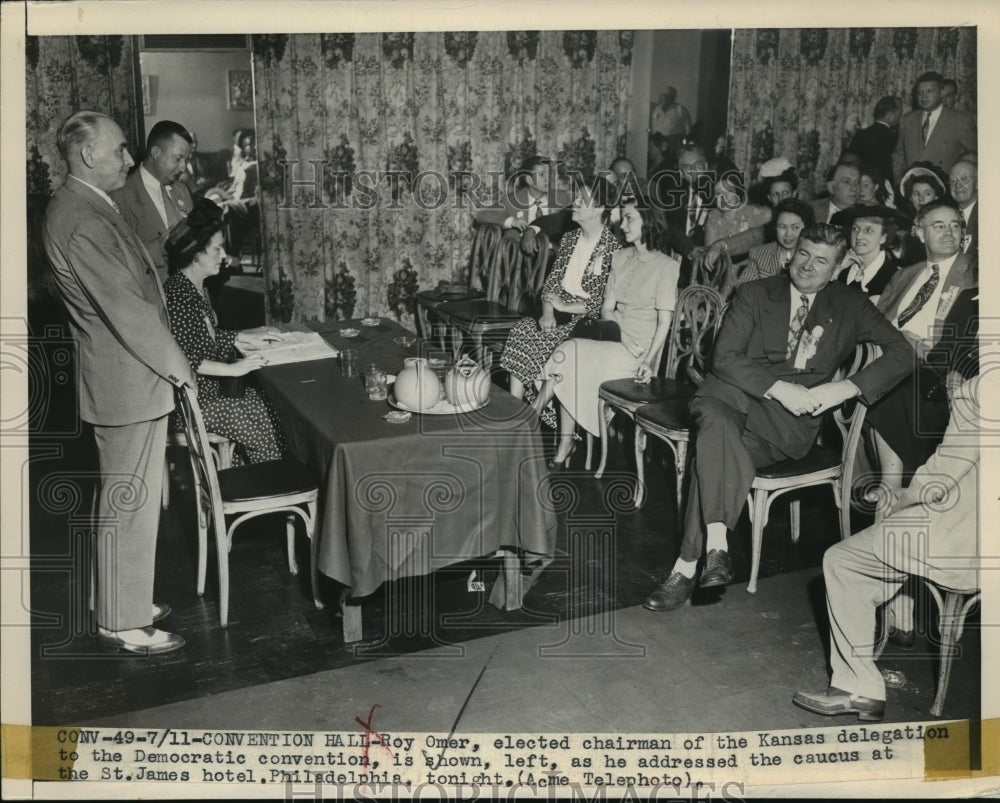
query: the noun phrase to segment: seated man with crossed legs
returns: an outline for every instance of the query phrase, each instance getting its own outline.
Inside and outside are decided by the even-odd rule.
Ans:
[[[820,414],[855,396],[868,404],[886,393],[912,369],[912,348],[861,291],[832,280],[848,247],[839,229],[819,222],[803,230],[787,273],[740,285],[725,316],[715,348],[712,369],[690,403],[695,425],[694,458],[681,553],[669,577],[644,604],[653,611],[669,611],[684,605],[695,587],[697,565],[707,538],[708,554],[700,585],[713,586],[731,582],[733,574],[726,533],[738,522],[757,468],[785,459],[800,459],[811,449],[820,427]],[[882,346],[883,355],[848,380],[830,381],[859,344],[868,341]]]

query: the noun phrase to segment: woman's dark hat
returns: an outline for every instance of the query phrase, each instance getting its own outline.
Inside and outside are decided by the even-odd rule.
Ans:
[[[839,211],[831,218],[830,224],[840,227],[846,227],[852,224],[857,218],[883,218],[890,219],[900,227],[904,228],[912,225],[912,218],[901,210],[881,205],[869,205],[855,204],[847,209]]]

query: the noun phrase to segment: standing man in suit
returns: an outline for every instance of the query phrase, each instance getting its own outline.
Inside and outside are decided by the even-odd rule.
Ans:
[[[826,186],[830,197],[808,201],[814,210],[816,222],[829,223],[835,214],[851,207],[857,202],[860,188],[861,170],[854,164],[839,162],[828,171]]]
[[[193,209],[192,195],[181,179],[185,176],[192,145],[192,135],[179,123],[164,120],[155,124],[147,137],[146,155],[139,167],[129,176],[123,187],[111,195],[155,262],[162,283],[168,277],[164,247],[169,230]]]
[[[108,115],[84,110],[69,117],[59,129],[57,143],[70,173],[48,205],[43,234],[44,245],[78,345],[81,418],[93,426],[101,478],[98,517],[96,616],[99,642],[104,648],[148,655],[173,651],[184,645],[182,637],[153,628],[154,622],[170,614],[169,606],[153,603],[154,567],[168,418],[175,405],[174,388],[197,383],[186,357],[171,335],[163,293],[153,261],[109,194],[123,186],[132,161],[121,129]]]
[[[902,103],[897,97],[885,96],[878,101],[874,109],[874,124],[855,132],[848,149],[860,155],[864,161],[878,169],[885,178],[892,176],[892,155],[896,145],[898,133],[897,129],[902,113]]]
[[[958,91],[957,82],[953,79],[944,79],[942,86],[942,103],[945,108],[949,109],[953,109],[957,100]]]
[[[712,369],[690,404],[697,435],[681,553],[668,579],[646,600],[645,607],[655,611],[669,611],[684,605],[695,588],[697,565],[705,546],[708,552],[701,580],[702,587],[726,584],[733,578],[726,531],[737,525],[757,468],[786,459],[800,459],[811,449],[820,428],[820,414],[856,396],[868,405],[882,396],[912,369],[912,351],[902,336],[859,290],[832,280],[848,247],[840,229],[818,222],[803,230],[787,273],[738,286],[726,314],[714,350]],[[874,342],[883,348],[883,355],[847,380],[830,381],[859,343]]]
[[[949,182],[951,194],[958,205],[961,214],[965,222],[965,236],[962,243],[962,251],[975,260],[978,254],[978,188],[977,165],[972,160],[961,159],[953,165],[949,175]]]
[[[823,692],[796,692],[792,702],[807,710],[825,716],[856,713],[861,721],[880,721],[884,716],[886,697],[885,682],[874,660],[876,608],[896,597],[909,575],[921,576],[952,590],[978,589],[978,493],[980,416],[979,411],[980,377],[974,377],[961,384],[954,393],[951,419],[941,444],[926,464],[921,467],[886,519],[829,548],[823,562],[830,627],[830,660],[832,671],[830,686]]]
[[[917,161],[926,161],[939,166],[947,172],[963,152],[977,150],[976,120],[970,115],[944,106],[942,102],[944,78],[936,72],[927,72],[918,77],[916,84],[917,108],[901,118],[898,142],[893,157],[893,172],[897,181],[901,178],[907,167]]]

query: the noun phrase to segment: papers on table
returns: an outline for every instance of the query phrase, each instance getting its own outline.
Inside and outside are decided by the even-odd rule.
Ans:
[[[255,353],[262,357],[266,365],[274,365],[304,361],[337,357],[339,352],[331,346],[317,332],[282,332],[272,327],[260,327],[256,329],[238,333],[236,337],[236,346],[245,357]]]

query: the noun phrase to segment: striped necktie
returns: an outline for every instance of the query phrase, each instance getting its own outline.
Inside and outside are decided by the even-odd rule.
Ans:
[[[899,315],[897,321],[898,328],[903,328],[924,306],[935,290],[939,282],[939,266],[933,263],[932,267],[931,275],[919,289],[916,295],[908,305]]]
[[[801,303],[790,325],[787,344],[786,359],[791,358],[798,346],[802,333],[805,321],[809,311],[809,301],[807,295],[800,295]]]
[[[167,217],[167,231],[171,230],[183,217],[172,195],[168,190],[167,185],[161,185],[161,193],[164,206]]]

